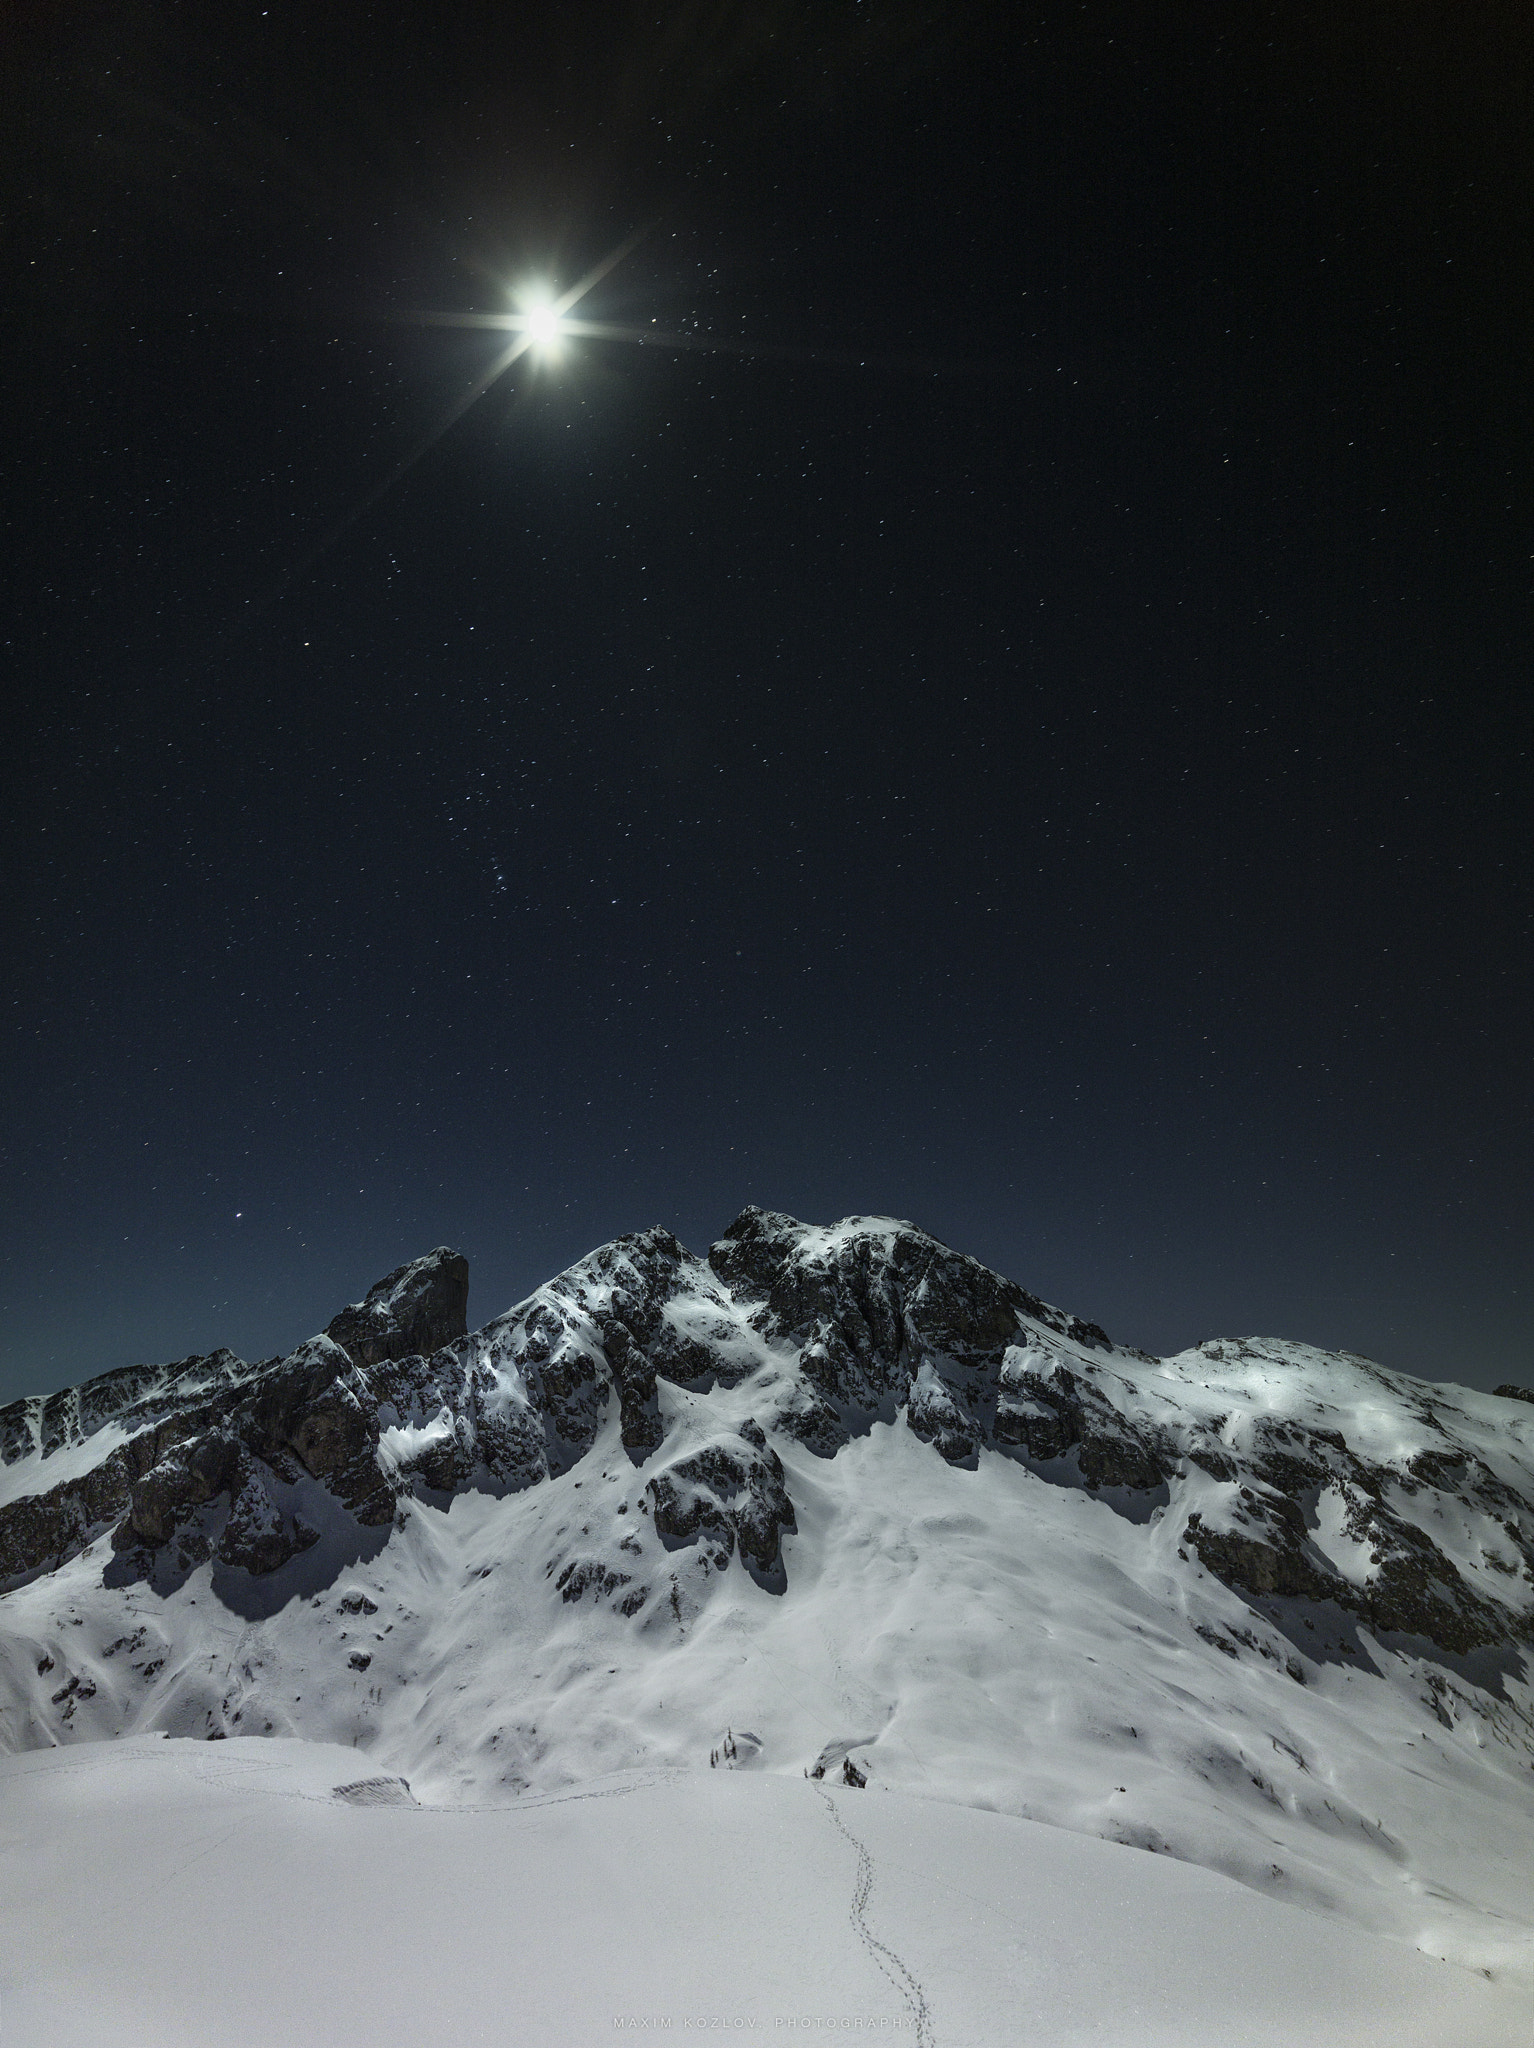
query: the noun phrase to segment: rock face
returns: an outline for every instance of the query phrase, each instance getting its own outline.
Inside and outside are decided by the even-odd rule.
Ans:
[[[37,1475],[30,1488],[0,1507],[0,1585],[58,1565],[125,1518],[134,1486],[180,1446],[192,1445],[220,1412],[266,1368],[246,1365],[226,1349],[166,1366],[130,1366],[42,1399],[20,1400],[0,1409],[0,1466],[27,1466]],[[74,1477],[49,1485],[50,1463],[61,1451],[75,1454],[92,1441],[100,1445],[100,1458]]]
[[[468,1260],[462,1255],[443,1246],[398,1268],[371,1287],[363,1302],[340,1311],[323,1334],[346,1353],[353,1364],[366,1367],[412,1355],[429,1355],[465,1335],[469,1276]]]
[[[789,1218],[750,1207],[709,1251],[709,1266],[767,1341],[797,1350],[800,1385],[780,1416],[781,1426],[824,1456],[905,1405],[910,1426],[951,1463],[973,1463],[981,1446],[1008,1442],[997,1426],[1005,1370],[1024,1383],[1010,1353],[1031,1324],[1085,1349],[1112,1349],[1102,1329],[1063,1315],[1024,1290],[908,1225],[859,1218],[828,1231],[811,1230]],[[1041,1350],[1036,1361],[1048,1376],[1060,1362]],[[1061,1450],[1082,1439],[1080,1426],[1069,1426]],[[1071,1402],[1061,1381],[1062,1415]]]
[[[135,1367],[0,1412],[0,1454],[28,1480],[0,1510],[0,1577],[12,1584],[56,1568],[110,1532],[108,1571],[166,1582],[205,1563],[260,1580],[307,1556],[322,1538],[382,1541],[407,1500],[441,1511],[464,1492],[503,1496],[548,1483],[597,1456],[637,1469],[642,1511],[664,1551],[717,1574],[737,1558],[761,1587],[780,1594],[789,1582],[798,1517],[774,1438],[828,1460],[879,1424],[901,1425],[961,1472],[999,1455],[1053,1486],[1083,1489],[1134,1523],[1175,1523],[1180,1551],[1279,1626],[1312,1627],[1314,1611],[1458,1657],[1531,1638],[1534,1512],[1523,1464],[1498,1465],[1433,1407],[1432,1389],[1362,1361],[1266,1340],[1212,1343],[1165,1362],[1114,1346],[1101,1327],[1064,1313],[905,1222],[860,1217],[823,1229],[750,1207],[701,1260],[659,1228],[602,1247],[480,1331],[466,1331],[467,1261],[444,1247],[395,1270],[288,1357],[249,1367],[225,1351],[162,1368]],[[628,1537],[604,1551],[574,1543],[548,1566],[563,1601],[594,1596],[636,1616],[655,1595]],[[1328,1375],[1400,1418],[1393,1434],[1345,1437],[1316,1390]],[[1260,1405],[1219,1390],[1264,1386]],[[49,1484],[52,1461],[68,1450],[67,1476]],[[1444,1532],[1474,1524],[1474,1546]]]
[[[736,1549],[757,1583],[779,1593],[787,1586],[781,1538],[798,1530],[795,1514],[787,1495],[782,1464],[755,1421],[747,1420],[733,1440],[710,1444],[673,1463],[650,1478],[647,1488],[654,1530],[670,1547],[702,1542],[712,1547],[713,1568],[722,1570]]]
[[[45,1479],[51,1455],[100,1440],[104,1454],[79,1476],[0,1505],[0,1583],[13,1583],[62,1563],[109,1530],[123,1570],[161,1578],[211,1560],[254,1575],[269,1574],[312,1546],[319,1532],[303,1505],[315,1482],[362,1529],[386,1526],[393,1516],[397,1491],[378,1459],[377,1398],[363,1368],[406,1357],[415,1345],[448,1343],[465,1333],[468,1267],[463,1255],[441,1248],[389,1275],[331,1323],[331,1332],[310,1340],[288,1357],[250,1367],[225,1350],[167,1367],[128,1367],[39,1401],[15,1402],[0,1412],[0,1457],[8,1465],[35,1458]]]
[[[1255,1446],[1219,1529],[1209,1528],[1197,1510],[1189,1515],[1185,1538],[1209,1570],[1233,1587],[1252,1594],[1332,1603],[1383,1633],[1417,1636],[1459,1655],[1506,1640],[1534,1637],[1526,1601],[1511,1615],[1501,1598],[1474,1588],[1421,1524],[1421,1510],[1440,1520],[1445,1498],[1474,1511],[1505,1536],[1509,1549],[1481,1553],[1514,1584],[1534,1567],[1528,1498],[1502,1481],[1478,1459],[1456,1448],[1419,1451],[1399,1465],[1363,1458],[1336,1432],[1268,1422],[1255,1432]],[[1323,1502],[1332,1506],[1330,1556],[1315,1541]],[[1339,1568],[1338,1556],[1351,1557],[1352,1569]]]

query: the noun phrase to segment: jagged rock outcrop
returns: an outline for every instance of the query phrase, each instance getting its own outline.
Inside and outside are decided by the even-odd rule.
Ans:
[[[254,1575],[269,1574],[313,1546],[320,1532],[304,1506],[304,1482],[318,1482],[361,1529],[385,1526],[393,1516],[398,1491],[379,1463],[378,1401],[365,1373],[333,1339],[321,1334],[220,1402],[210,1425],[166,1446],[157,1438],[153,1447],[164,1453],[130,1478],[125,1514],[112,1533],[113,1550],[152,1574],[163,1558],[182,1573],[209,1559]]]
[[[781,1538],[798,1530],[795,1512],[787,1494],[782,1463],[757,1422],[748,1419],[733,1440],[714,1442],[681,1457],[650,1478],[647,1489],[654,1529],[669,1547],[703,1543],[710,1551],[714,1569],[722,1570],[736,1549],[758,1583],[779,1592],[786,1584]]]
[[[443,1246],[403,1265],[376,1283],[361,1302],[342,1310],[327,1327],[324,1335],[344,1351],[355,1365],[368,1366],[413,1355],[429,1355],[461,1338],[467,1331],[468,1261],[462,1254]]]
[[[880,1219],[852,1219],[830,1231],[812,1230],[789,1217],[749,1207],[710,1250],[709,1265],[767,1340],[797,1347],[800,1384],[780,1415],[782,1427],[825,1456],[904,1405],[912,1428],[953,1464],[972,1463],[982,1445],[1026,1442],[996,1429],[1004,1363],[1026,1321],[1086,1349],[1112,1348],[1101,1328],[1062,1314],[1018,1286],[912,1227]],[[1060,1448],[1082,1441],[1080,1426]]]
[[[1406,1510],[1424,1492],[1439,1520],[1445,1495],[1488,1516],[1529,1575],[1534,1576],[1534,1546],[1527,1520],[1529,1503],[1468,1452],[1451,1445],[1416,1453],[1395,1466],[1361,1457],[1336,1430],[1265,1417],[1253,1428],[1251,1449],[1220,1529],[1208,1528],[1198,1510],[1189,1515],[1185,1538],[1207,1568],[1228,1584],[1251,1594],[1328,1603],[1386,1633],[1418,1636],[1458,1655],[1529,1633],[1528,1615],[1512,1619],[1502,1601],[1473,1589],[1452,1560]],[[1343,1571],[1316,1543],[1324,1503],[1338,1546],[1354,1555],[1354,1572]],[[1490,1569],[1516,1579],[1520,1567],[1497,1550]]]
[[[61,1449],[81,1445],[110,1425],[128,1436],[150,1425],[169,1421],[187,1435],[233,1391],[272,1365],[248,1365],[225,1348],[204,1356],[192,1356],[170,1365],[135,1365],[113,1370],[77,1386],[43,1397],[22,1398],[0,1408],[0,1465],[8,1466],[24,1458],[48,1459]]]
[[[1152,1444],[1141,1435],[1082,1371],[1073,1371],[1065,1360],[1036,1344],[1008,1347],[1000,1370],[995,1429],[998,1445],[1022,1451],[1042,1464],[1071,1457],[1088,1485],[1146,1492],[1161,1486],[1168,1473]]]
[[[86,1474],[33,1495],[25,1495],[0,1508],[0,1581],[14,1582],[34,1572],[56,1567],[89,1545],[121,1517],[129,1502],[135,1457],[132,1448],[116,1451]]]
[[[328,1334],[310,1340],[287,1358],[249,1366],[225,1349],[168,1366],[125,1367],[41,1400],[14,1402],[0,1412],[0,1453],[7,1464],[34,1457],[44,1477],[51,1455],[99,1436],[113,1447],[79,1476],[0,1505],[0,1584],[56,1566],[110,1530],[114,1551],[149,1572],[164,1562],[183,1572],[210,1558],[254,1574],[267,1574],[314,1544],[317,1532],[300,1504],[304,1480],[318,1481],[361,1528],[388,1524],[397,1492],[378,1460],[377,1399],[353,1353]],[[363,1357],[394,1360],[417,1338],[450,1341],[465,1331],[467,1261],[445,1247],[398,1269],[333,1321]]]
[[[194,1444],[210,1422],[264,1368],[248,1366],[227,1349],[167,1366],[128,1366],[48,1397],[13,1402],[0,1412],[0,1462],[7,1466],[33,1460],[40,1484],[0,1506],[0,1585],[58,1565],[121,1521],[129,1510],[134,1486],[178,1445]],[[103,1446],[99,1460],[68,1480],[48,1486],[49,1460],[62,1450],[82,1450],[95,1437]]]

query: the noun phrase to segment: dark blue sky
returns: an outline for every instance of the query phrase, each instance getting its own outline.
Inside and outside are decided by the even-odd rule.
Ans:
[[[1206,10],[711,6],[293,9],[43,9],[9,50],[4,182],[15,298],[6,307],[5,1104],[0,1183],[0,1397],[226,1342],[250,1357],[286,1349],[393,1264],[444,1240],[468,1251],[481,1321],[605,1237],[661,1221],[700,1251],[748,1200],[811,1217],[897,1212],[1148,1350],[1254,1331],[1349,1347],[1430,1378],[1531,1381],[1528,843],[1531,503],[1530,39],[1517,9]],[[411,310],[497,311],[530,275],[568,283],[644,221],[651,231],[583,310],[789,352],[756,358],[593,343],[509,374],[372,507],[353,515],[489,361],[495,337],[408,325]]]

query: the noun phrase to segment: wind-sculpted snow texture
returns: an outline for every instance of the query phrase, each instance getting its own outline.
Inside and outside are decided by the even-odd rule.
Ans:
[[[354,1745],[421,1796],[496,1800],[637,1766],[809,1771],[1036,1818],[1215,1867],[1259,1888],[1499,1972],[1530,1967],[1526,1873],[1534,1843],[1534,1732],[1528,1669],[1534,1607],[1534,1413],[1527,1402],[1417,1381],[1359,1358],[1275,1340],[1214,1341],[1164,1361],[1125,1348],[904,1222],[859,1217],[825,1229],[749,1208],[702,1261],[659,1228],[605,1245],[480,1331],[466,1331],[467,1264],[445,1248],[398,1270],[289,1357],[248,1366],[228,1353],[118,1372],[0,1414],[0,1744],[15,1750],[128,1732],[301,1735]]]

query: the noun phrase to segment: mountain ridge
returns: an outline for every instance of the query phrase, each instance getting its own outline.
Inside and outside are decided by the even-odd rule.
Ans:
[[[563,1472],[592,1448],[605,1402],[616,1395],[624,1451],[638,1467],[666,1442],[659,1383],[703,1394],[769,1366],[774,1347],[795,1346],[795,1370],[767,1374],[764,1416],[736,1446],[706,1445],[654,1477],[656,1526],[682,1543],[708,1535],[767,1581],[781,1581],[780,1537],[793,1521],[763,1430],[780,1430],[824,1457],[903,1407],[909,1427],[950,1464],[972,1469],[983,1447],[1071,1477],[1132,1515],[1166,1502],[1168,1482],[1190,1465],[1224,1485],[1238,1464],[1205,1421],[1172,1426],[1171,1404],[1115,1401],[1103,1370],[1110,1359],[1165,1368],[898,1219],[854,1217],[824,1229],[750,1206],[700,1261],[661,1226],[612,1240],[473,1334],[467,1330],[468,1261],[445,1246],[397,1268],[285,1358],[247,1365],[225,1350],[162,1367],[128,1367],[0,1411],[0,1464],[48,1458],[115,1426],[123,1439],[84,1473],[0,1506],[0,1585],[15,1584],[86,1547],[109,1521],[122,1584],[135,1572],[165,1581],[168,1550],[188,1570],[212,1556],[261,1578],[297,1557],[319,1534],[289,1498],[304,1479],[322,1484],[363,1530],[384,1525],[403,1495],[441,1504],[460,1491],[515,1491]],[[1192,1507],[1183,1536],[1217,1578],[1254,1595],[1328,1600],[1384,1629],[1420,1635],[1454,1655],[1534,1635],[1534,1602],[1510,1603],[1495,1580],[1473,1586],[1423,1529],[1384,1502],[1380,1469],[1322,1424],[1288,1421],[1256,1430],[1254,1475],[1224,1516]],[[1376,1554],[1369,1596],[1315,1549],[1296,1497],[1332,1485],[1347,1492],[1346,1533]],[[1463,1443],[1417,1450],[1399,1481],[1408,1489],[1450,1475],[1493,1512],[1528,1504]],[[1211,1365],[1309,1350],[1280,1340],[1212,1339],[1179,1356]],[[1434,1387],[1347,1354],[1331,1354],[1397,1397],[1412,1386],[1418,1416],[1436,1430]],[[1503,1576],[1534,1581],[1534,1534],[1504,1512],[1497,1515],[1521,1564]],[[223,1495],[230,1510],[211,1539],[207,1509]],[[750,1496],[737,1518],[722,1494]]]

